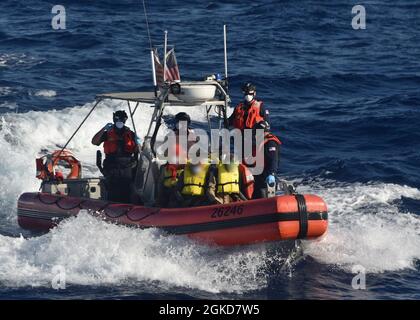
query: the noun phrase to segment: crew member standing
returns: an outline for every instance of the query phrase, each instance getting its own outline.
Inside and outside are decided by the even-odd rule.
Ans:
[[[103,170],[108,196],[108,200],[116,202],[121,202],[128,203],[131,199],[131,191],[134,173],[134,169],[137,164],[140,140],[136,137],[135,133],[128,128],[125,124],[128,117],[125,111],[121,110],[113,113],[113,124],[109,123],[100,130],[92,139],[92,144],[99,146],[103,142],[104,146],[105,159],[103,163]]]
[[[176,136],[176,144],[177,152],[180,158],[184,159],[184,162],[188,157],[188,152],[191,147],[197,140],[197,138],[194,131],[191,127],[191,118],[186,112],[180,112],[175,115],[175,119],[174,132]],[[182,139],[186,139],[183,142]]]
[[[242,91],[244,95],[244,100],[235,107],[234,111],[228,120],[229,126],[242,130],[247,129],[253,129],[257,123],[266,120],[269,124],[269,111],[264,108],[263,102],[256,99],[256,86],[251,83],[247,83],[242,86]]]
[[[255,186],[253,198],[255,199],[268,197],[268,186],[274,188],[276,184],[276,173],[278,169],[279,158],[280,152],[280,148],[281,142],[278,137],[271,133],[269,124],[265,121],[261,121],[255,125],[255,129],[264,129],[264,140],[259,146],[255,146],[256,154],[260,154],[264,153],[264,167],[261,174],[257,175],[254,175],[255,182]]]

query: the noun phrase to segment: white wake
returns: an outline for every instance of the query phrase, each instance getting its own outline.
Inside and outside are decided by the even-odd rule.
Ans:
[[[21,192],[38,190],[39,184],[35,177],[35,159],[41,149],[55,150],[64,143],[87,113],[92,104],[57,111],[53,110],[45,112],[7,113],[0,116],[0,219],[0,238],[0,284],[5,285],[50,285],[53,267],[58,264],[66,269],[67,282],[81,284],[115,284],[127,281],[156,281],[172,286],[180,286],[214,292],[239,292],[261,288],[266,285],[266,277],[262,274],[267,263],[282,263],[269,255],[264,246],[235,248],[228,250],[201,246],[183,237],[165,237],[155,230],[140,231],[108,224],[85,214],[65,222],[49,234],[29,239],[8,236],[4,234],[19,234],[20,230],[16,221],[16,201]],[[403,197],[420,199],[420,190],[406,186],[382,183],[360,184],[344,184],[333,181],[319,181],[308,186],[302,186],[300,191],[318,194],[325,199],[329,207],[330,226],[327,236],[320,241],[304,242],[304,253],[314,258],[321,263],[336,265],[348,271],[355,265],[361,265],[371,272],[382,272],[414,267],[415,261],[420,258],[420,219],[416,215],[400,211],[397,201]],[[94,175],[98,173],[94,165],[96,148],[91,143],[91,138],[102,126],[111,121],[113,111],[126,107],[126,103],[106,102],[99,106],[87,123],[70,143],[69,148],[82,162],[84,175]],[[152,110],[149,106],[141,106],[134,118],[140,138],[145,135]],[[194,110],[193,118],[199,118],[204,121],[205,114],[203,110]],[[189,108],[169,109],[172,115],[181,110],[191,112]]]

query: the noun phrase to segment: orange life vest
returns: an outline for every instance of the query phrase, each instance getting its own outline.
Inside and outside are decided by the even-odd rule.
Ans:
[[[271,133],[267,132],[265,132],[264,135],[264,139],[260,145],[259,146],[257,150],[257,152],[263,152],[265,144],[269,142],[269,141],[273,141],[277,143],[279,145],[283,144],[282,143],[279,139],[278,137]]]
[[[179,132],[180,131],[176,132],[176,144],[175,148],[176,155],[178,159],[178,163],[182,164],[186,164],[188,159],[188,152],[191,147],[196,141],[197,140],[193,129],[188,129],[187,134],[186,141],[186,145],[183,144],[185,143],[181,143],[180,138]],[[191,139],[192,136],[195,139]]]
[[[263,140],[257,148],[254,146],[252,152],[254,157],[258,155],[256,154],[265,154],[264,152],[264,148],[265,144],[269,142],[269,141],[273,141],[277,143],[279,145],[283,144],[282,143],[278,137],[271,133],[267,132],[264,133],[264,138]],[[256,163],[255,162],[250,164],[249,165],[245,158],[244,160],[244,164],[245,164],[249,167],[255,167]],[[265,157],[264,160],[265,161],[266,161]]]
[[[260,115],[260,108],[263,103],[254,99],[252,103],[247,109],[243,102],[239,103],[235,109],[235,114],[233,123],[234,127],[241,130],[246,129],[253,129],[254,125],[265,119]],[[244,118],[247,111],[248,113],[246,119]]]
[[[253,194],[254,190],[254,178],[252,174],[248,168],[245,165],[241,164],[239,166],[239,170],[242,182],[242,191],[244,195],[247,199],[252,199]]]
[[[117,153],[120,142],[123,141],[123,151],[130,154],[134,153],[136,145],[136,143],[134,139],[134,135],[128,128],[124,128],[123,134],[118,134],[116,129],[113,128],[107,132],[107,138],[104,142],[104,152],[108,155]]]
[[[170,188],[175,186],[178,182],[178,178],[182,172],[184,168],[180,165],[171,164],[167,164],[164,169],[164,179],[163,183],[165,187]]]

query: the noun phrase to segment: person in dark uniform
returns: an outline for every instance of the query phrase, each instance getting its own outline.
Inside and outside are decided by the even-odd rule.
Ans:
[[[103,172],[108,195],[108,200],[116,202],[121,202],[128,203],[131,199],[131,191],[134,173],[134,169],[137,164],[140,142],[135,133],[124,125],[128,117],[125,111],[121,110],[113,113],[113,123],[109,123],[102,128],[92,139],[92,144],[98,146],[103,143],[104,147],[105,159],[103,163]]]
[[[261,121],[255,125],[254,129],[264,129],[264,140],[259,146],[255,146],[256,153],[264,153],[264,167],[262,173],[258,175],[254,175],[255,183],[255,188],[253,196],[254,199],[262,198],[266,198],[268,195],[268,190],[267,185],[271,187],[275,187],[276,181],[276,174],[278,167],[280,153],[280,149],[281,141],[275,135],[270,132],[270,125],[265,121]]]
[[[242,91],[244,95],[244,99],[235,107],[234,111],[228,119],[228,123],[229,127],[233,127],[241,130],[248,129],[253,129],[257,123],[265,120],[269,124],[269,111],[264,108],[263,102],[256,99],[256,86],[251,83],[245,83],[242,87]]]

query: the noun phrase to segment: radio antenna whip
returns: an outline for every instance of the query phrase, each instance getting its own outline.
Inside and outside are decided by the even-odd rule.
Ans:
[[[153,50],[153,46],[150,32],[149,23],[147,13],[146,7],[145,0],[142,0],[144,14],[145,18],[145,22],[148,38],[149,42],[150,50]]]
[[[153,78],[154,92],[156,98],[158,94],[158,89],[156,73],[155,62],[155,57],[152,40],[150,32],[149,24],[146,7],[145,0],[142,0],[143,8],[145,19],[145,23],[149,42],[150,52],[151,61],[152,67],[152,74]]]

